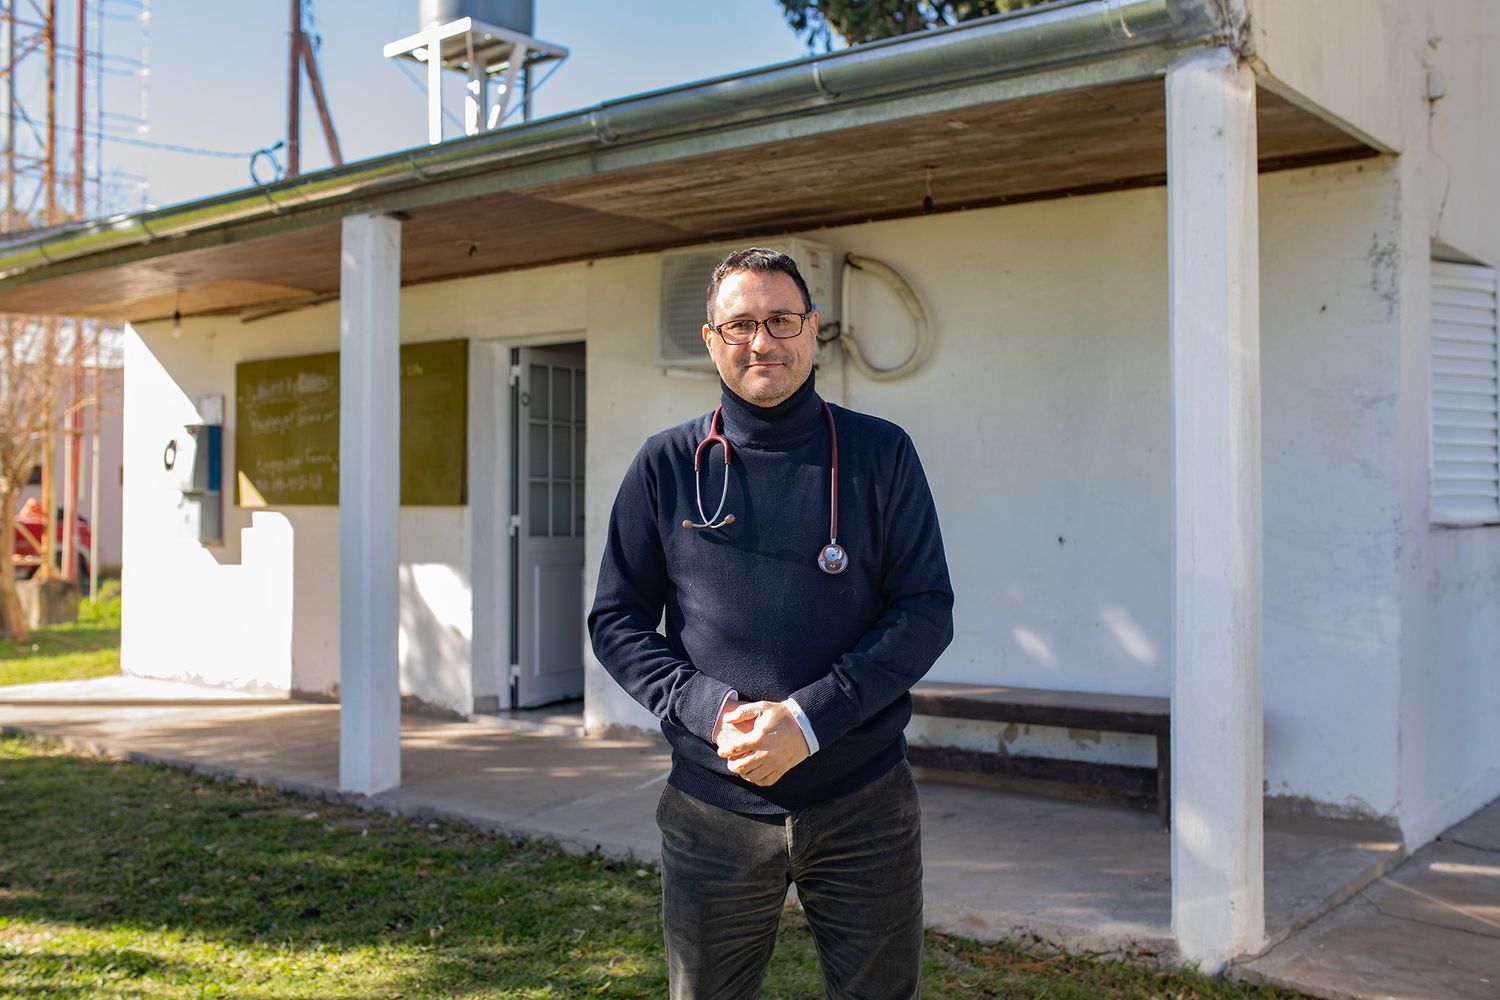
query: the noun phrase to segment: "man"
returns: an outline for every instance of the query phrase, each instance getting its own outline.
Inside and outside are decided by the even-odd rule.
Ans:
[[[816,394],[813,373],[818,318],[794,261],[771,250],[749,249],[729,255],[712,274],[702,335],[723,382],[721,410],[651,436],[628,470],[614,507],[589,626],[596,655],[619,684],[659,718],[674,761],[656,816],[662,831],[663,915],[672,997],[720,1000],[757,995],[789,884],[794,883],[816,941],[829,998],[912,998],[918,995],[922,940],[920,814],[902,733],[911,713],[910,691],[952,638],[952,595],[935,509],[910,437],[890,422],[825,404]],[[700,442],[720,429],[728,444],[705,449],[700,479],[693,469]],[[829,479],[836,452],[838,479],[835,546]]]

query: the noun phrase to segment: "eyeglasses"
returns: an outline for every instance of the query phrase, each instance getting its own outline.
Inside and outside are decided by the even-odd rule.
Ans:
[[[764,326],[768,334],[775,339],[790,339],[799,335],[802,331],[808,313],[780,313],[772,315],[761,321],[742,319],[727,321],[716,326],[710,323],[709,328],[719,335],[727,345],[738,346],[747,343],[753,339],[758,327]]]

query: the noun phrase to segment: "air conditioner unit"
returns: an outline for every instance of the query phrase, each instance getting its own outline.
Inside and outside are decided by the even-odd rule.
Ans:
[[[657,361],[665,368],[695,368],[712,372],[713,366],[701,336],[705,315],[705,298],[709,281],[715,268],[730,252],[745,247],[745,242],[665,251],[659,255],[659,308]],[[812,304],[824,324],[835,321],[837,309],[834,281],[836,272],[831,247],[825,244],[794,238],[761,242],[756,245],[784,253],[793,259],[807,284]]]

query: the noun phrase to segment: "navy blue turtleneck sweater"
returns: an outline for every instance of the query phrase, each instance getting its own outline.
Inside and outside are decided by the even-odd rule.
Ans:
[[[905,756],[904,729],[911,715],[910,687],[924,675],[952,638],[952,595],[936,512],[920,462],[908,434],[890,422],[834,406],[839,452],[839,542],[849,552],[850,567],[838,577],[820,571],[815,558],[828,540],[830,443],[822,405],[811,376],[792,397],[768,409],[749,404],[724,386],[721,423],[732,449],[726,510],[735,523],[715,530],[684,530],[683,519],[698,521],[693,469],[694,450],[708,431],[711,413],[657,434],[645,443],[627,472],[614,506],[589,626],[596,656],[623,689],[656,715],[673,750],[672,785],[704,801],[743,813],[775,813],[806,808],[851,792],[883,774]],[[725,695],[735,689],[742,701],[796,699],[821,747],[770,787],[758,787],[730,773],[710,739]],[[717,507],[725,471],[718,447],[705,455],[702,489],[707,515]]]

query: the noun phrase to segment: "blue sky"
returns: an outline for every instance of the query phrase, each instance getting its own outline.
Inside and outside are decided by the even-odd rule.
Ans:
[[[777,0],[536,0],[536,36],[571,49],[571,57],[535,95],[536,118],[559,113],[617,97],[800,57],[807,49],[785,24]],[[268,146],[285,136],[288,3],[283,0],[151,0],[148,141],[228,151],[246,151]],[[425,91],[382,55],[383,44],[418,30],[417,0],[313,0],[314,29],[323,39],[319,61],[346,161],[425,144]],[[249,185],[248,160],[201,157],[109,144],[105,162],[149,177],[152,205],[182,202]],[[302,156],[304,172],[330,164],[304,78]],[[137,115],[140,98],[129,83],[105,79],[105,107]],[[115,32],[121,54],[136,55],[123,27]],[[460,82],[455,74],[449,83],[450,107],[460,107]]]

